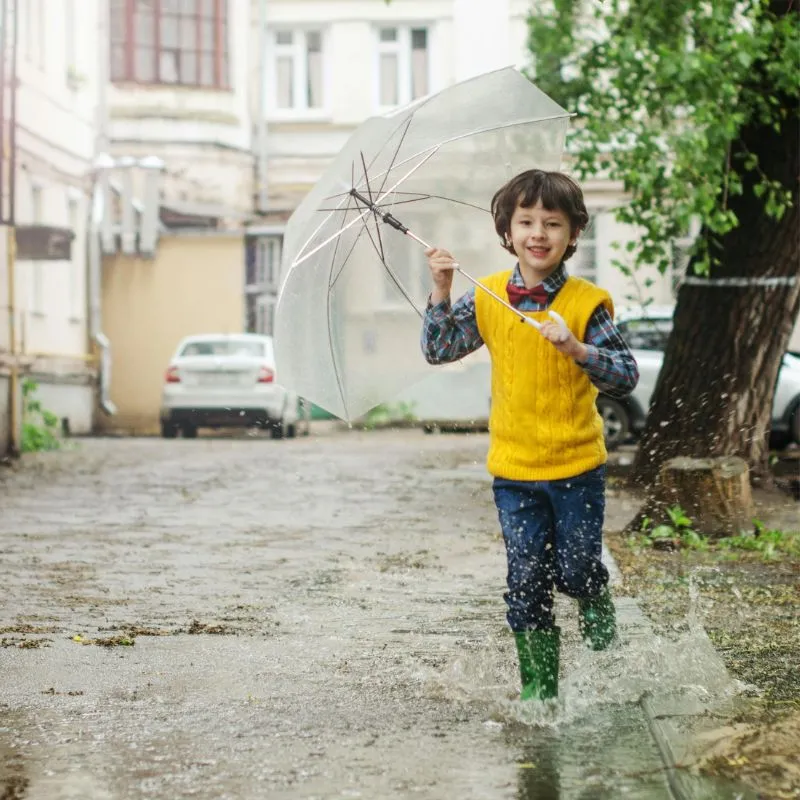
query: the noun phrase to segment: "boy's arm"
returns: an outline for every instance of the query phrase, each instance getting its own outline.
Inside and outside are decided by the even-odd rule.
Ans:
[[[421,346],[424,357],[431,364],[441,364],[456,361],[473,352],[483,345],[483,341],[478,330],[475,309],[474,289],[470,289],[452,305],[448,298],[434,305],[429,301],[424,318],[421,341]]]
[[[633,355],[613,321],[610,312],[600,304],[593,313],[586,328],[585,343],[588,358],[580,364],[596,388],[612,397],[620,398],[626,396],[636,387],[639,377],[638,366]]]

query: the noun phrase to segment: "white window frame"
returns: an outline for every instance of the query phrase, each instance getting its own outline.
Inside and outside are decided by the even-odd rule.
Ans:
[[[432,92],[432,26],[428,23],[386,23],[378,24],[375,28],[374,35],[376,44],[374,94],[374,105],[379,113],[384,113],[407,105],[417,98],[412,98],[412,30],[426,30],[427,60],[427,91],[426,96]],[[385,54],[397,55],[397,77],[398,99],[397,105],[384,105],[381,101],[381,56]],[[385,42],[381,40],[381,32],[385,29],[397,29],[397,40],[393,42]]]
[[[258,285],[268,289],[276,289],[278,285],[280,276],[280,267],[282,251],[282,236],[264,236],[259,238],[256,244],[256,277]]]
[[[275,311],[277,299],[274,295],[268,294],[260,294],[256,301],[256,332],[268,336],[272,336],[274,329]]]
[[[264,90],[266,94],[266,105],[270,118],[275,120],[314,119],[326,119],[329,115],[328,105],[330,94],[329,75],[326,66],[328,49],[327,44],[327,30],[321,26],[306,26],[276,25],[268,30],[268,56],[266,60],[267,74],[264,81]],[[309,108],[305,89],[307,81],[307,61],[306,38],[309,33],[317,33],[320,37],[320,55],[322,66],[321,89],[321,106]],[[278,57],[291,56],[293,63],[293,93],[296,103],[290,108],[278,107],[277,65]],[[292,44],[279,44],[277,40],[279,33],[291,33],[293,38]]]

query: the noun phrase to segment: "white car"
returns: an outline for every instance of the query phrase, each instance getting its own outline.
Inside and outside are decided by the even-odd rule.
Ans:
[[[273,438],[292,437],[296,435],[298,416],[298,396],[282,387],[277,382],[272,337],[255,334],[206,334],[186,337],[179,344],[165,374],[160,416],[162,437],[175,438],[179,431],[187,438],[195,437],[199,428],[248,427],[257,426],[268,427]]]
[[[616,316],[615,322],[636,358],[640,375],[638,384],[630,396],[622,399],[612,398],[601,393],[596,404],[603,418],[606,442],[610,449],[638,436],[644,428],[646,417],[662,364],[667,340],[672,329],[674,307],[659,306],[635,310],[620,310]],[[783,358],[774,395],[770,438],[775,446],[783,447],[792,442],[800,444],[800,356],[787,352]]]

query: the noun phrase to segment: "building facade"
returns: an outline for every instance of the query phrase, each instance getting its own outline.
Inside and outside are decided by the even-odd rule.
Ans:
[[[2,109],[2,219],[4,224],[0,245],[0,452],[19,448],[22,385],[31,380],[38,384],[37,399],[58,417],[64,427],[78,433],[91,431],[94,404],[95,360],[88,343],[87,322],[86,236],[97,125],[99,17],[100,0],[81,0],[79,15],[76,1],[8,0],[2,25],[3,102]],[[12,90],[16,73],[16,97]]]
[[[262,24],[263,57],[260,66],[260,96],[254,105],[264,109],[266,120],[256,142],[256,155],[266,153],[258,187],[263,197],[261,221],[249,226],[252,235],[250,307],[271,309],[278,287],[257,280],[272,273],[269,264],[280,245],[280,230],[286,219],[361,122],[477,74],[511,65],[525,67],[531,59],[527,46],[527,18],[532,6],[528,0],[393,0],[389,4],[372,0],[340,0],[334,3],[317,0],[253,0],[253,18]],[[597,179],[584,185],[591,221],[571,266],[574,273],[602,283],[622,302],[635,302],[644,291],[658,302],[670,301],[674,276],[638,273],[635,286],[612,264],[621,255],[613,243],[630,239],[634,233],[614,221],[613,208],[626,200],[620,186]],[[272,315],[252,313],[251,319],[269,325]],[[258,234],[278,239],[266,247],[257,243]],[[676,269],[684,262],[679,245],[675,252]]]
[[[109,340],[111,367],[107,390],[114,413],[97,418],[97,430],[142,434],[157,432],[160,393],[164,372],[179,341],[187,335],[212,331],[238,332],[246,326],[244,307],[244,228],[254,206],[253,111],[251,104],[251,11],[249,3],[223,0],[110,0],[108,8],[106,138],[110,162],[102,237],[101,325]],[[142,247],[142,218],[155,214],[157,229],[153,247]],[[153,185],[152,164],[159,170],[157,189]]]
[[[283,235],[288,218],[362,122],[485,71],[529,62],[526,21],[531,0],[217,0],[7,0],[2,42],[6,75],[15,13],[18,84],[13,138],[9,92],[4,82],[2,197],[8,210],[13,160],[15,215],[23,246],[13,259],[7,250],[8,235],[0,236],[0,438],[5,443],[23,377],[37,381],[42,402],[73,432],[117,428],[127,418],[138,432],[157,422],[156,388],[179,337],[219,326],[271,334],[281,277]],[[670,303],[689,240],[674,243],[674,274],[638,273],[632,281],[612,264],[637,232],[614,221],[613,209],[627,201],[620,186],[598,178],[583,184],[591,222],[570,265],[572,272],[601,283],[622,306],[646,299]],[[139,310],[153,308],[153,324],[141,330]],[[140,336],[150,337],[141,349],[150,356],[143,361],[137,349]],[[489,272],[495,264],[480,264],[473,271]],[[425,280],[424,259],[420,259],[418,280]],[[192,305],[191,315],[176,309]],[[134,302],[138,313],[125,316]],[[792,341],[800,349],[800,330]]]

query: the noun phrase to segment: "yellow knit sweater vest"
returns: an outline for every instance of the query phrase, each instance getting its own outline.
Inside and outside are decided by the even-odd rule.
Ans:
[[[573,359],[562,354],[534,329],[478,288],[475,293],[476,315],[479,331],[491,354],[492,366],[492,397],[490,417],[490,444],[487,463],[488,471],[496,477],[523,481],[554,480],[572,477],[605,463],[607,456],[604,442],[602,421],[594,403],[598,392],[582,369]],[[607,292],[582,279],[569,276],[549,308],[559,313],[578,340],[583,342],[588,322],[594,310],[603,303],[613,315],[613,302]],[[512,272],[504,271],[481,279],[481,283],[506,300],[506,287]],[[551,319],[544,310],[526,314],[541,322]]]

